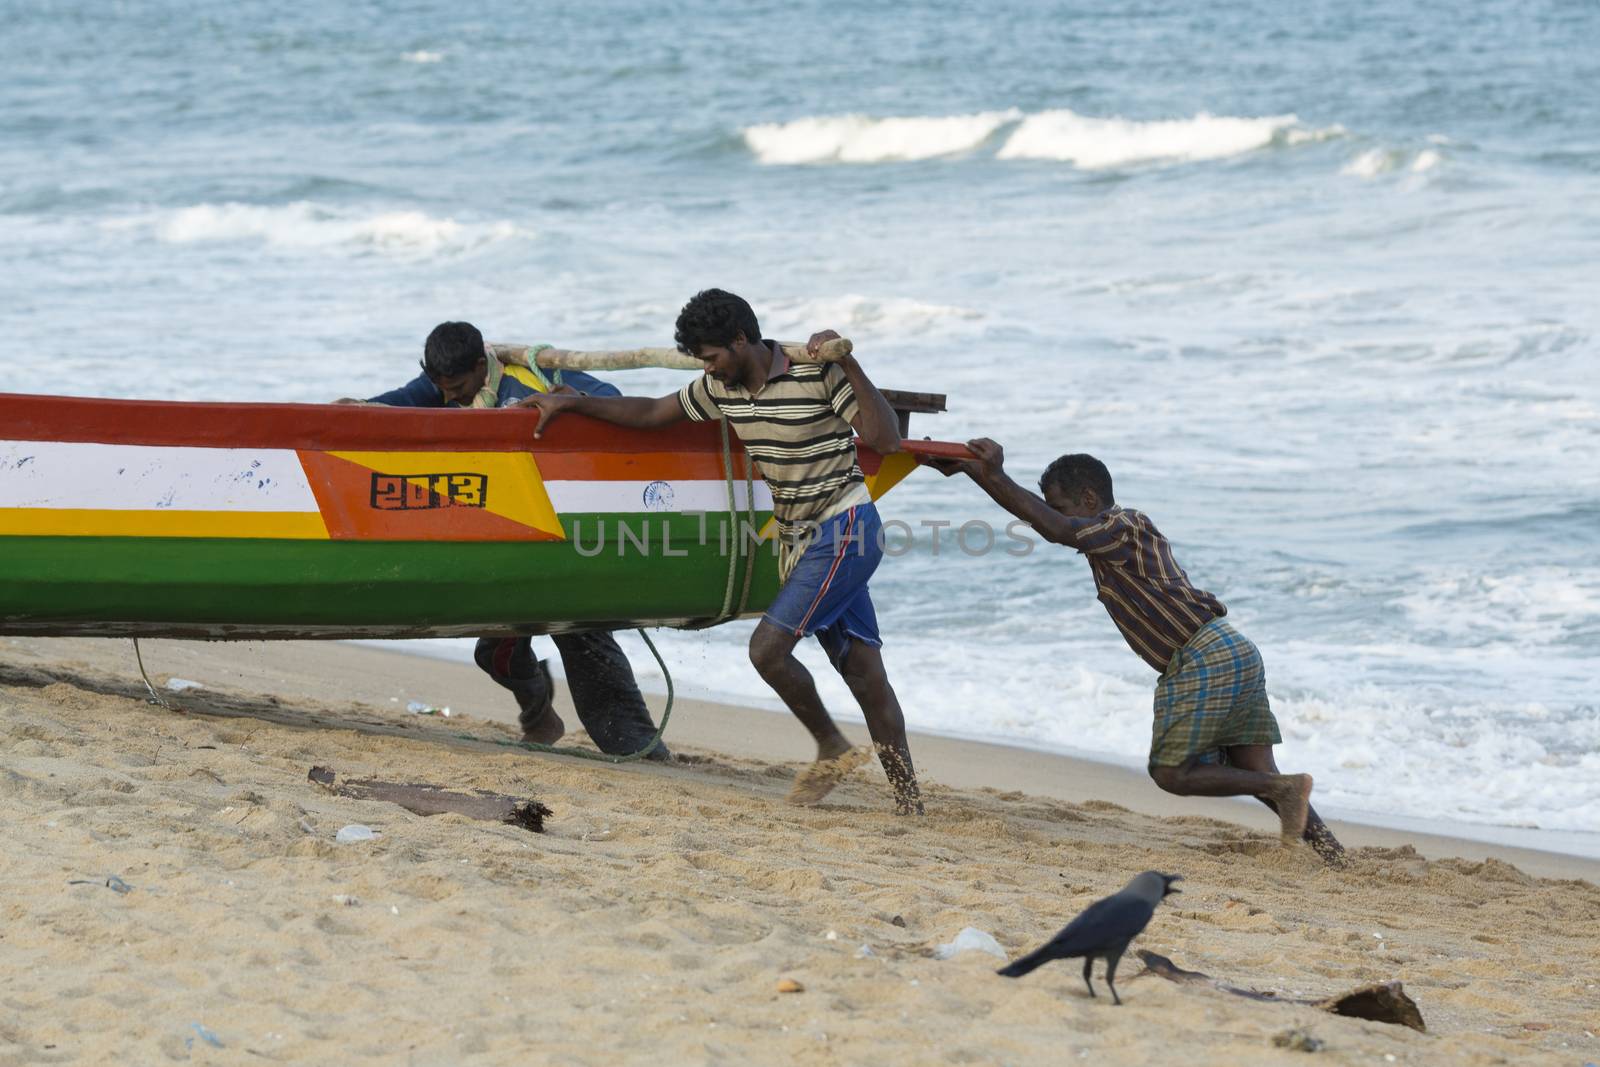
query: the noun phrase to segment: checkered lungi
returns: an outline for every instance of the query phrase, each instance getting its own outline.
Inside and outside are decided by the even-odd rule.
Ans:
[[[1154,719],[1149,764],[1153,766],[1177,766],[1190,762],[1225,763],[1225,749],[1231,745],[1278,744],[1282,739],[1266,695],[1264,666],[1256,646],[1220,617],[1204,625],[1176,652],[1158,681],[1154,702]]]

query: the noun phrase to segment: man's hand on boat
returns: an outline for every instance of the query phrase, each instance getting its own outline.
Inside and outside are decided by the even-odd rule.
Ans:
[[[931,468],[948,477],[964,473],[977,481],[990,474],[1003,473],[1004,449],[996,442],[986,437],[969,441],[965,447],[966,456],[933,454],[912,447],[911,451],[918,452],[917,459],[920,464]],[[930,443],[929,448],[949,449],[948,445]]]
[[[585,415],[630,428],[649,429],[663,427],[687,418],[676,393],[658,398],[634,397],[597,397],[574,392],[533,394],[510,406],[539,409],[540,417],[533,436],[540,437],[559,414],[569,412]]]
[[[510,406],[516,408],[536,408],[539,413],[539,419],[533,437],[540,438],[548,424],[553,420],[574,401],[576,394],[553,391],[549,393],[536,393],[517,401]]]

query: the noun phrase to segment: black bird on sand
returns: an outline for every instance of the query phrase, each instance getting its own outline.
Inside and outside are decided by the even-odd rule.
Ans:
[[[999,970],[1000,975],[1016,978],[1029,973],[1048,961],[1084,957],[1083,975],[1091,997],[1096,996],[1091,979],[1092,962],[1098,957],[1107,961],[1106,981],[1116,1005],[1121,1003],[1114,986],[1115,971],[1130,942],[1142,932],[1152,917],[1158,903],[1168,895],[1181,892],[1171,884],[1182,879],[1181,875],[1147,871],[1137,876],[1118,892],[1090,905],[1045,945]]]

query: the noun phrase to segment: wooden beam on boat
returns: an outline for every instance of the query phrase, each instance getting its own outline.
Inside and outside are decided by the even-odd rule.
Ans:
[[[947,410],[945,394],[906,391],[887,389],[879,389],[882,394],[896,413],[901,437],[906,438],[910,436],[910,414],[915,413],[939,413]]]
[[[547,348],[535,350],[534,346],[493,342],[490,347],[501,362],[515,366],[527,366],[530,359],[541,369],[600,371],[648,368],[700,371],[705,366],[699,359],[673,348],[647,348],[587,351]],[[946,411],[946,394],[881,389],[882,394],[896,412],[900,435],[904,438],[909,436],[910,414],[915,413],[936,413]],[[793,362],[834,362],[853,351],[852,342],[844,337],[823,343],[819,359],[811,357],[802,343],[779,342],[781,348]]]
[[[541,369],[597,371],[651,368],[682,370],[703,370],[703,361],[674,348],[646,348],[586,351],[545,348],[535,351],[533,346],[507,343],[491,343],[490,347],[502,363],[526,366],[529,358]],[[818,357],[812,357],[803,343],[779,342],[780,348],[791,361],[801,363],[836,362],[853,351],[852,342],[844,337],[822,343]]]

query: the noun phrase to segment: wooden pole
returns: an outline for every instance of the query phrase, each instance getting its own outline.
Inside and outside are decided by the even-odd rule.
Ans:
[[[703,370],[705,365],[701,360],[672,348],[641,348],[628,350],[586,351],[547,348],[534,353],[533,358],[539,368],[593,371],[656,368],[679,370]],[[848,339],[839,338],[822,343],[818,357],[810,356],[804,344],[780,342],[780,348],[791,361],[797,363],[814,363],[837,362],[853,351],[853,345]],[[494,343],[489,346],[502,363],[526,366],[532,346],[506,343]]]

